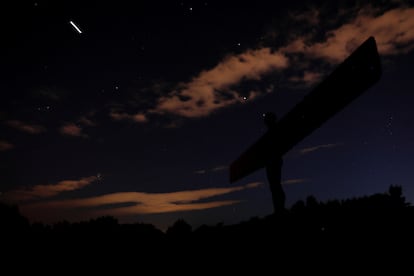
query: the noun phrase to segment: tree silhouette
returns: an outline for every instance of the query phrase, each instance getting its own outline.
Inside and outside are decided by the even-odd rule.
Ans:
[[[391,201],[391,205],[394,207],[404,207],[409,206],[409,203],[407,203],[405,197],[402,196],[402,187],[400,186],[395,186],[391,185],[389,188],[388,192],[390,196]]]
[[[172,226],[168,228],[166,232],[167,236],[169,236],[173,238],[183,238],[190,235],[192,232],[192,226],[189,224],[183,219],[178,219]]]
[[[0,203],[0,216],[2,227],[1,226],[2,231],[7,232],[11,232],[18,231],[27,230],[29,226],[29,222],[25,217],[21,215],[17,206],[13,205],[9,205],[4,203]]]

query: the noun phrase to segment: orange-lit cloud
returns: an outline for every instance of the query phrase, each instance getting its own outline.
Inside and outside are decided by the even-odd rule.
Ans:
[[[76,219],[110,215],[117,217],[125,217],[137,215],[186,211],[201,210],[235,204],[240,200],[222,200],[206,202],[196,202],[198,201],[235,192],[259,187],[263,183],[259,182],[254,182],[247,185],[227,188],[214,188],[163,193],[127,192],[121,192],[86,198],[32,203],[20,206],[22,213],[32,219],[36,219],[48,221],[54,221],[71,218],[62,217],[62,214],[68,214],[74,211]],[[47,210],[53,210],[53,212],[47,212]]]
[[[303,155],[306,154],[311,153],[318,150],[323,149],[327,149],[337,147],[343,144],[341,143],[331,143],[327,144],[323,144],[310,147],[304,148],[299,150],[299,154]]]
[[[239,103],[248,102],[260,95],[266,94],[266,91],[250,91],[249,95],[241,96],[236,89],[244,80],[252,80],[261,81],[263,77],[276,71],[283,71],[287,72],[289,84],[295,87],[305,87],[319,82],[325,73],[306,64],[311,64],[314,59],[333,65],[337,64],[349,56],[364,40],[373,35],[376,39],[379,51],[382,56],[404,54],[414,49],[414,8],[402,7],[391,9],[381,12],[377,9],[368,6],[361,9],[348,21],[334,29],[327,30],[325,37],[315,39],[315,33],[320,33],[319,29],[323,20],[323,12],[315,9],[304,13],[292,13],[289,17],[293,20],[312,27],[317,31],[301,35],[296,34],[294,39],[283,44],[277,50],[266,47],[246,50],[244,53],[227,56],[214,67],[200,72],[188,81],[177,84],[175,89],[156,93],[160,95],[166,92],[163,96],[159,96],[154,107],[135,114],[111,111],[110,116],[113,120],[130,120],[140,123],[147,122],[147,114],[171,114],[186,118],[194,118],[207,116],[219,109]],[[304,71],[303,73],[289,76],[291,69]],[[277,38],[276,31],[273,38]],[[294,33],[294,29],[288,31]],[[171,126],[175,126],[174,122]]]
[[[11,127],[30,134],[38,134],[43,132],[47,130],[42,126],[38,125],[34,125],[28,124],[24,122],[17,120],[8,120],[10,121],[6,121],[5,124]]]
[[[307,24],[314,25],[318,25],[320,22],[320,11],[317,9],[311,9],[305,12],[302,11],[298,12],[291,12],[289,15],[292,20],[297,21],[303,22]]]
[[[22,188],[5,192],[0,197],[1,200],[13,203],[18,203],[27,201],[32,200],[44,198],[49,198],[57,195],[64,192],[76,190],[80,189],[98,180],[98,176],[91,176],[89,177],[85,177],[78,180],[65,180],[61,181],[56,184],[44,185],[38,185],[30,187]]]
[[[81,137],[85,138],[89,137],[86,134],[82,133],[82,128],[77,125],[73,123],[67,123],[60,128],[60,133],[67,136]]]
[[[320,81],[322,74],[317,72],[306,71],[300,76],[294,76],[288,79],[292,82],[297,82],[304,83],[307,85],[312,85]]]
[[[0,140],[0,151],[6,151],[14,148],[13,144],[10,143],[6,141],[2,140]]]
[[[328,33],[329,37],[325,43],[321,44],[317,44],[309,51],[314,55],[332,59],[338,61],[344,58],[369,36],[375,36],[378,46],[378,51],[383,55],[394,55],[408,52],[414,48],[414,8],[398,8],[386,12],[378,16],[373,15],[369,10],[364,10],[351,22],[342,26],[336,30]]]
[[[90,119],[85,116],[83,116],[79,118],[78,122],[86,126],[96,126],[96,123]]]
[[[354,19],[333,30],[326,33],[326,40],[321,42],[310,44],[306,41],[308,37],[300,37],[281,49],[283,53],[303,53],[311,57],[324,59],[329,62],[335,63],[339,63],[351,53],[364,41],[370,36],[374,36],[377,42],[379,52],[383,55],[394,55],[406,53],[414,49],[414,8],[398,8],[387,11],[378,15],[376,11],[365,8],[360,11]]]
[[[246,100],[230,87],[238,84],[243,80],[260,80],[263,75],[277,69],[283,69],[288,67],[288,59],[282,54],[278,52],[273,52],[269,47],[255,50],[249,50],[244,53],[227,57],[212,69],[203,71],[187,83],[182,83],[178,89],[165,96],[160,98],[156,107],[151,112],[163,114],[168,113],[179,115],[183,117],[199,117],[206,116],[217,109]],[[253,99],[258,94],[251,92],[245,99]]]
[[[148,121],[148,120],[145,114],[141,113],[133,114],[129,114],[125,112],[111,111],[109,115],[110,115],[111,118],[116,121],[123,120],[129,120],[140,123],[144,123]]]

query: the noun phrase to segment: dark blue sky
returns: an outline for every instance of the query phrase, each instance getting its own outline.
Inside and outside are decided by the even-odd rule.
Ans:
[[[96,1],[29,1],[6,8],[10,16],[5,34],[2,93],[0,108],[0,181],[3,201],[18,203],[22,212],[33,221],[79,220],[106,214],[114,215],[122,222],[149,222],[162,229],[182,217],[194,225],[238,222],[253,217],[271,214],[272,206],[264,170],[230,185],[228,178],[228,165],[266,131],[261,117],[265,111],[275,111],[280,118],[369,36],[376,37],[383,67],[383,74],[380,81],[291,150],[284,158],[283,177],[288,207],[298,200],[314,194],[319,200],[342,199],[386,191],[390,185],[401,185],[408,200],[414,202],[413,178],[414,134],[412,79],[414,59],[414,7],[407,1],[379,1],[375,5],[362,1],[320,1],[291,4],[268,1],[253,4],[180,1],[146,1],[125,4]],[[83,32],[79,34],[70,21]]]

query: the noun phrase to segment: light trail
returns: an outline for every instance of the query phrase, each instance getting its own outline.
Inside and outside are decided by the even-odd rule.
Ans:
[[[82,32],[76,24],[72,21],[68,22],[74,27],[79,34],[82,34]]]

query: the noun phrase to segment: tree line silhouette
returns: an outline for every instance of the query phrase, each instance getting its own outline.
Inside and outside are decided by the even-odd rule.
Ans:
[[[376,255],[395,256],[396,252],[401,252],[400,247],[414,244],[413,233],[414,208],[406,201],[400,186],[390,186],[387,192],[355,198],[322,202],[311,196],[297,202],[284,212],[264,217],[255,217],[237,224],[227,225],[220,223],[216,225],[203,225],[195,229],[183,219],[179,219],[164,232],[147,223],[121,224],[115,217],[105,216],[90,220],[72,223],[64,221],[52,225],[40,223],[30,223],[19,211],[17,207],[0,203],[1,228],[3,240],[3,251],[7,248],[8,256],[33,258],[38,255],[40,249],[45,250],[47,257],[53,259],[60,254],[66,254],[75,250],[78,261],[88,259],[90,254],[108,261],[113,258],[127,259],[139,256],[147,258],[170,258],[179,256],[197,261],[195,256],[201,252],[214,252],[214,256],[209,256],[222,263],[228,256],[237,257],[242,260],[282,254],[273,261],[282,264],[291,258],[302,260],[321,258],[328,260],[342,260],[349,250],[351,258]],[[132,249],[135,254],[128,254],[126,248]]]

